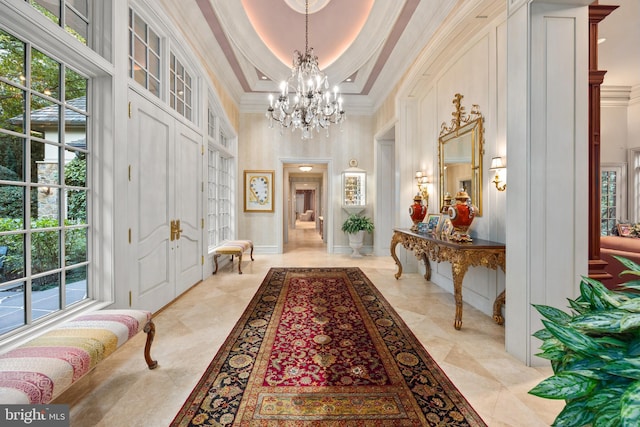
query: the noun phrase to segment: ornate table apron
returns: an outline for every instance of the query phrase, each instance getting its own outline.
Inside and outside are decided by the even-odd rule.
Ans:
[[[402,273],[402,266],[395,252],[396,247],[400,242],[404,248],[413,252],[416,257],[423,260],[426,268],[425,279],[430,281],[431,273],[430,260],[437,262],[447,261],[451,263],[456,309],[454,324],[455,329],[461,329],[463,305],[462,300],[462,284],[464,276],[470,266],[480,266],[495,270],[499,267],[505,272],[505,245],[500,243],[477,239],[472,242],[461,243],[435,237],[436,236],[415,233],[407,229],[394,229],[390,249],[391,255],[399,268],[394,278],[399,279]],[[502,291],[495,300],[493,307],[493,318],[496,323],[503,324],[504,320],[501,314],[501,308],[505,303],[506,298],[505,291]]]

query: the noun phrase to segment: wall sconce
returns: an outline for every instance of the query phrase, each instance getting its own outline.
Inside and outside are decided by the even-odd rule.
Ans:
[[[500,179],[500,175],[501,171],[506,169],[506,167],[503,163],[501,157],[493,157],[491,163],[489,170],[495,171],[494,180],[492,181],[495,185],[498,191],[506,191],[506,183],[501,184],[499,183],[504,182]]]
[[[428,190],[428,177],[420,171],[416,171],[415,178],[417,182],[418,192],[421,196],[423,200],[425,205],[428,205],[428,199],[429,195]]]

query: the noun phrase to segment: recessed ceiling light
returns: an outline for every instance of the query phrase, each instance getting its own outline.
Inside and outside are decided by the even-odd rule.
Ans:
[[[600,44],[606,41],[606,38],[602,37],[603,38],[598,38],[597,43]]]
[[[264,75],[262,75],[261,78],[263,80],[267,80],[267,77]]]
[[[351,78],[347,78],[346,80],[347,82],[351,82],[353,80]]]

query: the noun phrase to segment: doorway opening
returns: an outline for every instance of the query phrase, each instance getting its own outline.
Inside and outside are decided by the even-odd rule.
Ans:
[[[301,163],[283,163],[284,172],[283,176],[285,181],[286,201],[284,220],[283,252],[306,250],[327,250],[325,231],[326,224],[324,215],[327,198],[325,193],[327,174],[327,163]]]

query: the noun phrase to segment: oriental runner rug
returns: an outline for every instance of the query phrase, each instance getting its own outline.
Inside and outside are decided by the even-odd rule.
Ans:
[[[171,426],[481,426],[486,425],[371,282],[358,268],[272,268],[242,316],[173,421]]]

